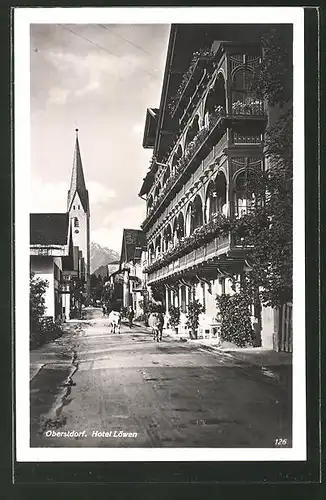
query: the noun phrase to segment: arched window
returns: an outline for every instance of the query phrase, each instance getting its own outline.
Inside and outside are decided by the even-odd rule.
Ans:
[[[193,206],[193,215],[191,232],[197,228],[202,226],[203,224],[203,210],[201,197],[198,194],[195,198]]]
[[[217,176],[215,180],[210,182],[207,190],[206,199],[206,203],[205,216],[206,222],[212,220],[214,214],[221,213],[226,216],[227,215],[226,194],[226,180],[222,171]]]
[[[185,232],[186,236],[190,236],[193,230],[193,218],[194,214],[193,205],[191,201],[188,206],[186,214],[185,227]]]
[[[172,225],[168,224],[164,231],[163,236],[164,243],[163,244],[163,251],[169,251],[172,246],[172,233],[171,226]]]
[[[206,222],[209,222],[212,218],[213,214],[216,213],[216,202],[215,189],[215,185],[213,181],[210,181],[210,182],[207,188],[206,195],[205,214],[205,218]]]
[[[155,189],[154,194],[154,200],[155,202],[158,198],[161,190],[161,185],[159,182]]]
[[[251,187],[250,177],[251,179],[252,174],[247,170],[238,175],[235,182],[235,191],[234,195],[235,199],[235,213],[238,218],[249,213],[253,209],[255,205],[256,199],[255,195]]]
[[[79,221],[77,217],[75,217],[74,220],[74,227],[77,228],[79,227]]]
[[[187,132],[185,143],[185,147],[187,147],[191,141],[195,138],[199,130],[199,117],[197,114],[194,119]]]
[[[182,212],[180,212],[178,216],[175,219],[173,227],[173,239],[175,245],[179,240],[185,236],[184,218]]]
[[[154,258],[154,245],[152,242],[149,247],[149,256],[148,254],[149,260],[149,264],[151,264]]]
[[[205,127],[209,127],[210,116],[212,116],[218,112],[225,111],[226,107],[226,96],[225,83],[223,75],[219,73],[216,80],[214,85],[209,91],[206,100],[204,113]]]
[[[168,165],[167,167],[164,174],[163,179],[163,186],[165,186],[167,182],[170,177],[171,173],[170,168]]]
[[[148,198],[147,205],[147,211],[149,212],[152,207],[153,203],[153,197],[152,195]]]
[[[179,145],[176,152],[175,153],[172,160],[172,171],[174,172],[176,170],[178,162],[182,157],[183,153],[182,152],[182,148],[180,144]]]
[[[259,104],[257,100],[254,96],[250,89],[253,78],[253,72],[249,69],[244,67],[237,70],[233,76],[232,85],[232,114],[252,114],[254,110],[253,106],[254,102],[256,107],[258,103]]]
[[[156,238],[155,243],[155,254],[157,258],[160,254],[162,250],[161,245],[161,237],[160,235]]]

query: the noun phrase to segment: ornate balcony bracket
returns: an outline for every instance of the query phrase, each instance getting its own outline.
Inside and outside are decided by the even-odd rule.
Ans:
[[[174,292],[178,291],[178,286],[167,283],[166,282],[166,286],[169,290],[176,291]]]
[[[209,294],[212,294],[212,288],[211,283],[210,281],[205,279],[206,278],[201,277],[197,274],[196,273],[196,277],[199,281],[200,282],[204,283],[208,285],[208,290]]]
[[[189,288],[192,288],[193,287],[193,283],[184,279],[185,278],[181,278],[180,281],[180,283],[184,285]]]

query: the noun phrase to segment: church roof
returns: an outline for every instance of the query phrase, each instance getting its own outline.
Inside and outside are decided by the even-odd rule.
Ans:
[[[30,215],[30,245],[66,245],[68,240],[69,226],[69,217],[68,213],[34,213]]]
[[[89,212],[89,201],[88,192],[86,187],[80,151],[78,136],[78,129],[76,129],[76,139],[75,146],[71,179],[70,188],[68,192],[67,211],[71,210],[70,209],[76,193],[78,193],[81,202],[85,212]]]
[[[141,256],[141,250],[146,248],[146,238],[145,234],[142,230],[134,229],[123,229],[122,248],[121,250],[120,263],[133,261],[140,260]]]

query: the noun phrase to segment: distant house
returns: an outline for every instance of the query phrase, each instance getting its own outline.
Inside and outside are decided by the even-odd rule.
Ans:
[[[123,232],[122,245],[120,257],[120,269],[123,274],[123,306],[126,307],[132,305],[136,315],[137,316],[142,314],[142,308],[140,307],[140,303],[146,290],[145,277],[143,271],[144,263],[146,259],[146,241],[145,234],[143,231],[136,229],[124,229]]]
[[[120,262],[118,259],[107,264],[107,273],[108,277],[114,273],[118,270],[120,266]]]

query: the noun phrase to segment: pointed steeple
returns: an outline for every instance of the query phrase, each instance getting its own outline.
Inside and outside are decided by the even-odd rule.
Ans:
[[[67,207],[67,211],[69,211],[74,198],[77,192],[84,208],[85,212],[89,213],[89,203],[88,192],[86,188],[85,180],[83,170],[81,157],[78,136],[78,129],[76,129],[76,137],[73,164],[70,186],[68,193]]]

